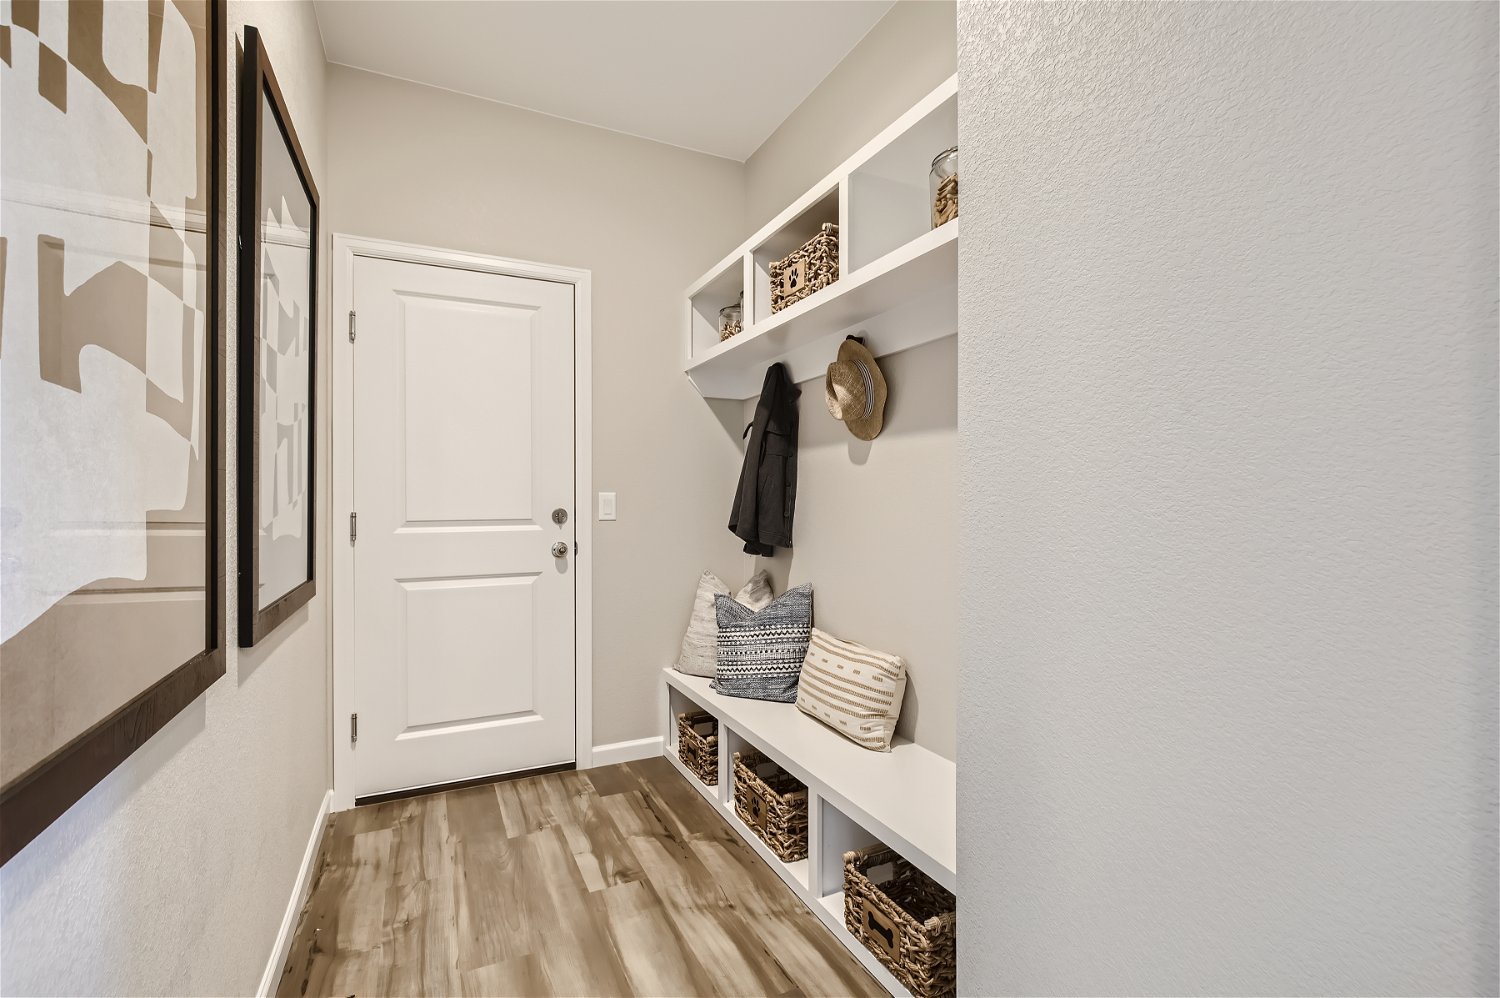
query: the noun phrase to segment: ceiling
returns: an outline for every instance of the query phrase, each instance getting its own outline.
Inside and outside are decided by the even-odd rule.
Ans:
[[[655,0],[524,0],[520,2],[465,2],[458,0],[317,0],[316,9],[328,61],[484,98],[739,161],[747,159],[891,7],[893,0],[696,0],[690,3]]]

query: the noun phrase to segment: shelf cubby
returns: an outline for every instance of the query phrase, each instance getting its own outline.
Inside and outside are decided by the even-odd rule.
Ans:
[[[719,313],[723,307],[738,303],[746,287],[746,268],[742,256],[735,255],[721,262],[719,267],[700,281],[689,294],[688,318],[690,325],[691,351],[697,356],[719,344]]]
[[[957,144],[957,94],[937,105],[849,174],[847,262],[850,271],[858,271],[932,230],[932,202],[929,180],[932,158]]]
[[[770,265],[782,259],[803,245],[820,231],[822,224],[839,224],[841,186],[835,181],[816,194],[810,205],[765,235],[751,250],[753,285],[753,323],[763,323],[772,317],[771,302]],[[832,286],[802,300],[808,302],[836,287],[836,283]]]
[[[677,722],[678,715],[682,713],[694,713],[704,711],[704,707],[680,690],[672,689],[667,692],[666,704],[668,716],[663,743],[663,752],[688,781],[713,800],[719,789],[707,785],[687,766],[682,763],[679,752],[680,733]],[[722,787],[725,770],[724,735],[722,722],[720,720],[719,745],[719,766],[720,784]]]
[[[729,727],[726,738],[721,735],[721,749],[724,761],[722,767],[724,791],[722,804],[728,821],[734,829],[769,866],[801,893],[810,890],[810,861],[806,858],[788,863],[781,860],[740,817],[735,806],[732,758],[734,753],[756,750],[757,746]]]
[[[669,692],[668,701],[669,718],[668,731],[669,746],[675,754],[677,748],[678,739],[677,718],[680,713],[691,713],[706,709],[691,699],[680,690],[674,689]]]
[[[816,893],[822,898],[837,894],[841,900],[843,891],[843,856],[845,852],[880,844],[880,839],[829,801],[820,798],[813,819],[817,829],[819,883],[815,885]],[[842,900],[837,915],[842,919]]]

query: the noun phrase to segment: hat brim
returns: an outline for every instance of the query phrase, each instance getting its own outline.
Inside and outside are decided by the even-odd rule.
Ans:
[[[864,441],[872,440],[883,430],[883,416],[888,394],[887,383],[872,353],[859,340],[845,339],[840,345],[837,358],[839,362],[861,361],[870,372],[874,394],[874,400],[869,417],[844,419],[846,426],[853,436]]]

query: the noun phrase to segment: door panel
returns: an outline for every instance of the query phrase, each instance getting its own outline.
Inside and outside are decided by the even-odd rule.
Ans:
[[[534,715],[534,677],[530,669],[497,670],[491,650],[504,641],[508,656],[518,663],[533,662],[531,628],[535,613],[534,586],[536,575],[507,578],[404,580],[401,585],[405,632],[402,648],[406,687],[405,728],[401,734],[438,725],[472,723],[522,714]]]
[[[468,519],[529,520],[532,514],[531,346],[541,315],[535,308],[402,296],[403,324],[407,522]],[[469,446],[472,436],[486,427],[505,427],[507,432],[486,440],[487,460],[475,461]]]
[[[551,522],[552,509],[573,510],[573,293],[569,285],[424,265],[356,258],[353,296],[360,323],[354,366],[355,507],[359,530],[355,549],[355,697],[361,728],[355,751],[356,796],[569,762],[574,752],[574,658],[573,517],[562,527]],[[550,548],[562,540],[568,555],[554,558]]]

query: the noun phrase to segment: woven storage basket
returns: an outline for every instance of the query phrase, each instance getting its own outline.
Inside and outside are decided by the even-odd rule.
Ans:
[[[932,213],[932,227],[936,228],[958,217],[958,178],[956,174],[941,181],[934,198]]]
[[[734,753],[733,759],[735,808],[738,815],[782,861],[788,863],[808,858],[808,794],[806,786],[759,752]]]
[[[773,314],[837,281],[839,277],[839,230],[836,224],[824,222],[819,232],[798,249],[779,261],[772,262],[769,269],[771,310]]]
[[[875,846],[845,853],[845,925],[917,998],[942,998],[956,992],[956,905],[954,896],[889,848]],[[891,872],[876,882],[869,874],[888,864]]]
[[[678,752],[680,761],[706,785],[716,787],[718,780],[718,722],[710,713],[700,711],[678,713]]]

